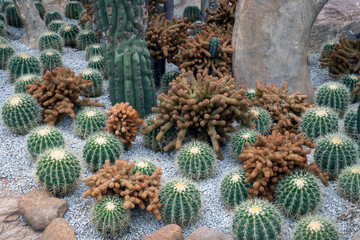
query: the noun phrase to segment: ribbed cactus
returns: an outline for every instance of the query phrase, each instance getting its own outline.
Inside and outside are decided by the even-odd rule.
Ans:
[[[40,186],[46,190],[53,193],[58,196],[63,196],[73,191],[77,184],[81,173],[80,163],[75,154],[75,153],[65,148],[53,148],[46,151],[38,157],[36,164],[36,175]]]
[[[308,138],[311,138],[312,141],[319,137],[331,133],[338,132],[338,124],[339,120],[337,115],[335,111],[329,108],[323,107],[315,107],[317,108],[312,108],[306,111],[302,116],[300,120],[300,130],[303,135]]]
[[[196,6],[186,6],[183,12],[183,20],[186,16],[188,22],[194,23],[194,22],[202,20],[201,19],[201,10]]]
[[[247,128],[242,128],[244,129],[241,129],[231,138],[230,143],[230,148],[233,156],[236,160],[238,159],[238,155],[242,153],[242,148],[245,147],[245,143],[248,142],[252,145],[256,140],[257,138],[257,134],[259,134],[259,133],[251,129]]]
[[[6,9],[8,6],[13,4],[13,1],[3,1],[1,4],[1,11],[4,12],[6,11]]]
[[[354,107],[350,109],[349,110],[345,115],[344,120],[344,128],[347,135],[355,140],[359,139],[358,138],[357,133],[358,135],[357,126],[357,118],[358,112],[357,114],[358,108],[359,107]]]
[[[358,156],[357,143],[352,139],[344,135],[338,133],[326,135],[318,139],[316,143],[316,147],[314,153],[314,160],[316,164],[322,171],[326,171],[331,178],[337,178],[338,174],[340,174],[341,170],[356,163]]]
[[[87,67],[88,68],[97,70],[102,74],[104,74],[105,70],[105,60],[102,56],[98,55],[97,56],[91,57],[88,62]]]
[[[26,149],[30,156],[33,160],[37,160],[38,156],[45,152],[47,150],[54,148],[60,147],[64,147],[65,146],[65,142],[64,138],[58,129],[52,126],[41,126],[31,131],[27,137]]]
[[[105,117],[103,112],[97,109],[93,108],[85,108],[77,114],[74,125],[74,130],[77,136],[81,138],[85,139],[94,133],[98,132],[105,129],[106,125],[106,122]]]
[[[235,237],[240,240],[273,240],[278,239],[281,233],[282,229],[282,219],[279,212],[272,204],[265,200],[256,199],[253,199],[242,202],[236,210],[232,220],[232,230]]]
[[[148,159],[144,158],[141,158],[134,160],[134,164],[133,173],[140,172],[141,172],[142,175],[146,175],[150,176],[153,174],[157,167],[153,162]]]
[[[209,53],[210,53],[212,58],[216,57],[218,53],[219,43],[219,41],[217,37],[212,37],[209,42]]]
[[[91,57],[98,56],[102,56],[102,45],[100,44],[93,44],[86,47],[85,52],[85,60],[88,61]]]
[[[90,136],[86,141],[83,148],[83,159],[87,166],[90,171],[96,171],[102,168],[106,160],[108,159],[112,165],[115,164],[115,160],[122,160],[123,155],[124,153],[124,149],[123,145],[114,135],[103,132],[99,132]]]
[[[245,172],[243,169],[242,169],[231,171],[225,175],[221,182],[220,189],[221,198],[224,203],[227,207],[231,208],[239,204],[244,201],[248,198],[248,195],[247,188],[250,187],[249,183],[245,184],[244,179],[245,181]]]
[[[320,53],[321,58],[326,58],[328,54],[328,53],[330,50],[334,50],[335,45],[339,43],[338,42],[333,40],[331,40],[327,42],[322,46]]]
[[[182,175],[189,178],[196,180],[206,178],[213,174],[215,169],[216,159],[216,154],[210,145],[204,142],[196,141],[191,141],[191,142],[184,144],[181,149],[177,152],[176,157],[176,161],[178,168]]]
[[[47,26],[48,30],[52,32],[59,33],[60,28],[65,24],[66,24],[66,22],[62,20],[54,20],[50,22]]]
[[[350,97],[351,97],[349,89],[343,84],[336,82],[329,82],[320,86],[316,94],[316,102],[319,106],[328,107],[333,109],[341,115],[345,112],[350,102]]]
[[[0,44],[6,44],[10,45],[10,44],[4,37],[0,36]]]
[[[40,107],[36,100],[32,96],[25,94],[14,94],[5,100],[2,106],[1,115],[3,123],[12,133],[22,135],[26,134],[40,123],[41,118],[41,114]]]
[[[356,202],[360,200],[360,166],[358,165],[354,165],[348,167],[341,171],[341,172],[338,178],[337,185],[338,191],[342,197],[343,196],[346,199],[352,202]]]
[[[273,121],[268,111],[260,107],[253,107],[248,111],[251,113],[257,118],[252,121],[256,124],[256,130],[262,135],[267,135],[270,133],[272,126]]]
[[[14,5],[12,4],[7,7],[6,8],[5,12],[6,16],[7,24],[14,27],[19,28],[23,27],[23,24],[20,18]]]
[[[245,94],[245,97],[246,95],[249,99],[255,97],[256,96],[256,92],[255,89],[248,89]]]
[[[178,70],[174,70],[166,73],[160,78],[160,85],[162,92],[166,94],[170,88],[170,82],[180,75],[180,72]]]
[[[88,97],[96,97],[101,96],[101,95],[103,92],[103,77],[101,73],[97,70],[88,68],[81,72],[82,79],[89,80],[91,80],[94,84],[87,89],[89,91],[87,92],[81,92],[81,95]]]
[[[201,194],[197,187],[189,180],[181,179],[174,179],[176,180],[171,180],[164,184],[160,189],[160,195],[159,199],[162,206],[160,210],[164,221],[168,224],[176,224],[180,226],[189,225],[197,220],[202,210],[202,205]]]
[[[52,49],[46,49],[40,53],[40,61],[41,69],[42,73],[44,73],[48,70],[49,71],[51,71],[58,67],[62,67],[63,65],[62,60],[62,56],[60,52],[56,50]]]
[[[86,30],[81,32],[80,32],[77,37],[77,48],[80,50],[84,50],[89,46],[95,43],[96,43],[95,34],[93,31]]]
[[[200,34],[201,32],[201,27],[199,26],[193,29],[190,29],[190,35],[195,36],[196,34]],[[195,26],[205,24],[205,22],[201,21],[196,21],[192,23],[191,26]]]
[[[0,36],[1,36],[5,37],[7,34],[7,26],[5,22],[1,20],[0,21]]]
[[[83,30],[87,30],[92,31],[93,29],[93,22],[87,21],[83,23],[82,22],[81,26]]]
[[[47,12],[44,17],[44,21],[47,27],[52,21],[59,20],[63,20],[61,15],[60,13],[56,11],[51,11],[53,12]]]
[[[3,21],[6,25],[6,17],[4,13],[0,13],[0,20]]]
[[[330,220],[320,216],[307,216],[300,220],[295,227],[292,240],[339,240],[339,234],[335,226]]]
[[[17,79],[16,80],[14,85],[15,93],[26,93],[27,90],[25,88],[26,85],[33,84],[35,80],[36,79],[40,81],[41,83],[42,79],[41,76],[40,76],[33,74],[26,74],[21,76]]]
[[[341,83],[348,87],[351,93],[350,92],[351,98],[351,102],[355,102],[359,99],[358,98],[357,94],[351,92],[355,89],[356,85],[356,83],[360,81],[359,79],[359,75],[355,74],[346,74],[348,75],[344,75],[341,79]]]
[[[0,69],[6,69],[9,59],[15,54],[15,50],[14,49],[10,44],[4,43],[0,43]]]
[[[7,68],[8,68],[9,76],[11,82],[13,82],[22,75],[29,74],[34,74],[38,75],[41,73],[41,69],[39,60],[34,56],[31,55],[27,53],[17,53],[12,56],[9,60]]]
[[[116,232],[123,233],[127,227],[130,221],[131,214],[131,210],[125,210],[123,207],[123,201],[119,197],[113,196],[106,196],[100,202],[96,201],[92,207],[90,215],[91,221],[93,225],[96,230],[102,232],[103,235],[109,234],[113,236]]]
[[[63,45],[63,41],[60,35],[54,32],[44,32],[40,37],[38,41],[39,50],[42,51],[43,51],[47,49],[53,49],[58,51],[61,53],[62,53]]]
[[[65,7],[65,17],[71,19],[79,19],[80,15],[81,11],[82,13],[83,8],[81,3],[77,1],[71,1],[67,3]]]
[[[275,201],[285,214],[289,216],[298,217],[315,211],[321,202],[322,194],[320,185],[315,177],[310,173],[302,170],[298,170],[292,172],[288,175],[281,179],[277,185],[274,193]]]
[[[45,9],[42,3],[40,2],[42,1],[38,1],[34,2],[35,6],[37,9],[39,13],[41,19],[44,19],[45,13]]]
[[[77,42],[77,37],[80,31],[79,27],[78,26],[74,24],[68,23],[68,24],[61,25],[63,26],[59,29],[59,33],[62,38],[63,38],[64,42],[65,45],[71,47],[75,47]]]

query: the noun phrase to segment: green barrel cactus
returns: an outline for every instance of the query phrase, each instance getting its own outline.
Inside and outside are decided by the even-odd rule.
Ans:
[[[7,68],[8,68],[9,76],[11,82],[13,82],[22,75],[30,74],[34,74],[38,75],[41,73],[41,69],[39,60],[34,56],[31,55],[27,53],[17,53],[12,56],[9,60]]]
[[[5,22],[1,20],[0,21],[0,36],[5,37],[7,34],[7,26]]]
[[[194,36],[201,33],[201,31],[202,27],[200,26],[197,27],[193,29],[190,29],[190,35]],[[191,26],[193,26],[202,25],[206,23],[202,21],[201,21],[196,21],[192,23]]]
[[[35,81],[35,79],[39,80],[41,83],[42,79],[41,76],[36,75],[32,74],[21,75],[18,79],[16,79],[14,86],[15,93],[26,93],[27,90],[25,88],[26,85],[33,84]]]
[[[39,185],[47,191],[51,192],[57,196],[63,196],[73,191],[77,184],[81,173],[80,163],[75,154],[75,153],[65,148],[53,148],[46,151],[38,157],[36,164],[36,174],[38,181]]]
[[[102,56],[98,55],[97,56],[91,57],[88,62],[87,67],[88,68],[97,70],[104,75],[105,69],[105,60]]]
[[[352,92],[355,88],[356,87],[356,83],[360,81],[359,76],[356,74],[346,74],[348,75],[344,75],[341,79],[340,82],[349,88],[351,97],[351,102],[356,102],[358,99],[358,95]]]
[[[300,130],[304,137],[314,140],[319,137],[331,133],[338,132],[338,124],[339,120],[338,116],[335,111],[329,108],[325,107],[315,107],[317,108],[312,108],[306,111],[302,116],[300,120]]]
[[[231,138],[230,143],[230,149],[234,158],[237,159],[238,159],[239,154],[243,153],[242,152],[242,148],[245,147],[245,143],[248,142],[252,145],[256,140],[259,133],[249,128],[244,128],[242,129],[241,129]]]
[[[83,158],[89,170],[94,172],[102,168],[106,160],[108,159],[112,165],[115,164],[115,160],[122,160],[124,152],[124,148],[123,145],[114,135],[103,132],[99,132],[90,136],[86,141],[84,145],[82,153],[83,153]]]
[[[6,9],[9,5],[13,5],[13,1],[3,1],[1,4],[1,11],[4,12],[6,11]]]
[[[0,69],[6,69],[7,67],[8,62],[11,57],[15,54],[15,50],[10,44],[4,43],[0,43]]]
[[[360,200],[360,166],[358,165],[354,165],[348,167],[341,171],[337,181],[337,186],[339,194],[345,198],[346,199],[352,202],[356,202]]]
[[[85,108],[77,114],[74,124],[74,130],[76,134],[79,138],[85,139],[94,133],[98,132],[105,129],[106,125],[106,122],[105,117],[103,112],[97,109],[88,107],[89,108]]]
[[[201,19],[201,10],[196,6],[186,6],[183,12],[183,20],[186,16],[188,22],[194,23],[194,22],[202,20]]]
[[[83,96],[90,97],[97,97],[102,95],[103,91],[103,77],[101,73],[97,70],[88,68],[81,72],[82,79],[89,80],[91,80],[94,84],[87,89],[89,91],[85,92],[81,92],[82,97]]]
[[[237,170],[231,171],[225,175],[221,182],[220,189],[221,198],[224,203],[227,207],[231,208],[239,204],[244,201],[248,198],[248,194],[247,190],[250,186],[250,184],[244,182],[245,178],[245,172],[242,168]]]
[[[320,54],[321,58],[326,58],[330,50],[334,50],[334,48],[338,42],[338,41],[331,40],[327,42],[321,47]]]
[[[41,120],[41,112],[40,107],[36,100],[32,96],[25,94],[14,94],[7,98],[4,102],[2,106],[1,112],[1,116],[3,121],[3,124],[7,127],[9,131],[15,134],[22,135],[26,134],[35,127],[38,126]]]
[[[349,89],[343,84],[335,82],[329,82],[320,86],[316,94],[316,102],[318,106],[328,107],[333,109],[341,115],[343,115],[347,108],[350,102],[350,97],[351,97]]]
[[[216,57],[218,53],[219,42],[218,38],[214,37],[212,37],[209,42],[209,49],[208,47],[209,53],[210,53],[212,58]]]
[[[131,215],[131,211],[123,209],[123,200],[118,197],[114,196],[106,196],[100,202],[96,201],[92,207],[90,214],[91,221],[93,225],[96,230],[102,232],[103,235],[109,234],[113,236],[116,232],[120,234],[124,232],[128,225],[130,221]]]
[[[85,60],[87,61],[91,58],[95,56],[102,56],[102,45],[100,44],[94,44],[87,46],[85,50]]]
[[[67,3],[65,7],[65,17],[71,19],[79,19],[81,13],[83,9],[83,7],[81,3],[77,1],[71,1]]]
[[[153,162],[148,159],[144,158],[137,158],[139,159],[135,159],[134,162],[133,172],[134,174],[137,172],[141,172],[142,175],[146,175],[150,176],[153,174],[157,167]]]
[[[280,214],[276,208],[272,204],[265,200],[257,199],[253,199],[242,202],[236,210],[232,220],[232,230],[234,235],[236,239],[241,240],[274,240],[278,239],[281,233],[282,229],[282,219]]]
[[[340,174],[341,170],[356,163],[358,156],[357,143],[352,139],[344,135],[337,133],[326,135],[318,139],[316,143],[316,147],[314,153],[314,160],[316,164],[322,171],[326,171],[330,177],[330,178],[335,179]]]
[[[357,114],[358,116],[357,109],[358,111],[357,107],[352,107],[354,108],[349,109],[344,118],[344,128],[347,135],[355,140],[359,139],[358,138],[357,133],[358,135],[357,126]]]
[[[177,152],[176,157],[176,161],[178,168],[183,176],[191,178],[195,180],[206,178],[213,174],[215,169],[216,159],[216,154],[210,145],[204,142],[196,141],[191,141],[191,142],[184,144],[181,149]]]
[[[87,21],[83,23],[82,22],[81,26],[83,30],[87,30],[92,31],[93,29],[93,22]]]
[[[76,47],[77,37],[80,31],[79,27],[76,24],[68,23],[63,25],[62,26],[59,30],[59,33],[62,38],[63,38],[64,42],[65,45],[71,47]]]
[[[4,13],[0,13],[0,20],[3,21],[6,25],[6,17]]]
[[[191,181],[183,179],[175,179],[169,181],[163,185],[160,189],[160,193],[159,200],[162,205],[160,210],[164,221],[168,224],[176,224],[182,227],[183,226],[191,224],[197,220],[202,210],[202,203],[201,194],[197,187]]]
[[[277,185],[274,193],[275,201],[285,214],[289,216],[297,217],[302,216],[315,211],[321,203],[322,195],[320,184],[319,184],[317,179],[310,173],[302,170],[298,170],[290,173],[280,180]]]
[[[66,24],[66,22],[62,20],[54,20],[50,22],[47,26],[48,30],[52,32],[59,33],[60,28],[65,24]]]
[[[162,92],[166,94],[170,88],[170,82],[175,79],[180,75],[180,72],[177,70],[172,71],[168,72],[161,76],[160,81],[160,85]]]
[[[96,43],[95,33],[92,31],[86,30],[81,32],[80,32],[77,37],[77,48],[80,50],[84,50],[89,46],[95,43]]]
[[[250,99],[256,96],[256,90],[254,89],[248,89],[245,94],[245,96],[249,98]]]
[[[49,25],[52,21],[59,20],[63,20],[61,14],[57,11],[53,11],[51,12],[47,12],[44,17],[44,21],[46,26],[50,26]]]
[[[23,27],[23,24],[20,18],[14,5],[12,4],[8,6],[5,11],[7,24],[13,27],[19,28]]]
[[[36,6],[37,10],[39,13],[41,19],[44,19],[45,13],[45,9],[42,3],[40,2],[42,1],[36,1],[35,4],[35,8]]]
[[[58,67],[62,67],[63,65],[62,60],[62,56],[60,52],[56,50],[52,49],[46,49],[40,53],[40,61],[42,73],[44,73],[47,71],[51,71]]]
[[[39,50],[42,51],[43,51],[47,49],[53,49],[58,51],[61,53],[62,53],[63,45],[63,41],[60,35],[54,32],[44,32],[40,37],[38,41]]]
[[[54,148],[63,147],[65,146],[65,142],[64,138],[58,129],[52,126],[39,126],[30,132],[27,138],[26,145],[26,149],[32,159],[35,160],[43,153],[48,150]]]
[[[0,36],[0,44],[6,44],[10,45],[10,44],[4,37]]]
[[[320,216],[307,216],[300,220],[295,227],[292,240],[339,240],[339,234],[335,226],[330,220]]]
[[[268,135],[271,131],[272,126],[273,122],[271,116],[268,111],[260,107],[251,107],[249,111],[251,113],[257,118],[252,121],[256,124],[256,130],[262,135]]]

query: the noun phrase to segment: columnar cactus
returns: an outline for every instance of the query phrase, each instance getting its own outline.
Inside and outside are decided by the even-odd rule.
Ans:
[[[253,107],[248,111],[251,113],[257,118],[252,121],[256,124],[256,130],[262,135],[267,135],[270,133],[272,126],[273,121],[268,111],[260,107]]]
[[[343,84],[336,82],[330,82],[323,84],[318,90],[316,94],[316,102],[319,106],[328,107],[333,109],[341,115],[343,115],[343,114],[347,108],[350,102],[350,97],[351,97],[349,89]]]
[[[97,56],[91,57],[88,62],[87,67],[88,68],[97,70],[101,73],[104,74],[105,70],[105,60],[102,56],[98,55]]]
[[[10,44],[4,43],[0,43],[0,69],[6,69],[9,59],[15,54],[15,50],[14,49]]]
[[[257,138],[257,134],[259,134],[259,133],[251,129],[247,128],[242,128],[244,129],[241,129],[231,138],[230,143],[230,148],[233,156],[236,160],[238,159],[238,155],[242,153],[242,148],[245,147],[245,143],[248,142],[252,145],[256,140]]]
[[[324,218],[320,216],[307,216],[302,219],[295,227],[292,240],[339,240],[339,234],[334,224],[328,219]]]
[[[265,200],[256,199],[252,199],[244,202],[240,204],[236,210],[232,220],[232,230],[235,237],[240,240],[273,240],[278,239],[281,233],[282,229],[282,219],[279,212],[277,210],[272,204]]]
[[[54,148],[60,147],[64,147],[65,146],[65,142],[64,138],[58,129],[52,126],[40,126],[35,129],[31,131],[27,138],[26,149],[30,156],[33,160],[37,160],[38,157],[47,150]]]
[[[341,172],[338,178],[337,185],[338,191],[342,197],[343,196],[346,199],[352,202],[355,202],[360,200],[360,166],[358,165],[354,165],[348,167],[341,171]]]
[[[231,171],[225,175],[221,182],[220,189],[221,198],[224,203],[227,207],[231,208],[239,204],[248,198],[248,195],[247,188],[251,186],[249,184],[245,184],[244,179],[245,181],[245,172],[242,168],[238,170]]]
[[[66,22],[62,20],[54,20],[50,22],[47,26],[48,30],[52,32],[59,33],[60,28],[65,24],[66,24]]]
[[[202,205],[201,194],[197,187],[191,182],[184,179],[180,180],[176,179],[166,182],[160,189],[160,195],[159,199],[162,206],[160,210],[163,218],[166,223],[170,224],[176,224],[180,226],[188,225],[196,221],[200,214],[202,209]]]
[[[183,14],[183,20],[186,16],[188,22],[194,23],[195,22],[201,20],[201,10],[196,6],[188,6],[184,9]]]
[[[355,140],[359,139],[358,138],[357,133],[358,135],[357,126],[357,118],[358,112],[357,114],[358,108],[359,107],[353,107],[345,114],[344,121],[344,125],[345,131],[347,135]]]
[[[83,7],[81,3],[77,1],[71,1],[67,3],[65,7],[65,17],[71,19],[79,19],[81,13],[83,9]]]
[[[98,56],[102,56],[102,45],[100,44],[93,44],[86,47],[85,52],[85,60],[88,61],[91,57]]]
[[[347,74],[342,77],[340,81],[341,81],[341,83],[348,87],[351,93],[351,100],[352,102],[356,102],[358,98],[357,94],[351,92],[355,89],[356,85],[356,83],[360,81],[359,78],[360,77],[356,74]]]
[[[160,78],[160,85],[162,92],[167,93],[170,88],[169,84],[170,84],[171,81],[180,75],[180,72],[178,70],[174,70],[166,73]]]
[[[322,195],[321,189],[317,179],[310,173],[306,171],[300,170],[298,171],[294,171],[287,175],[279,181],[275,190],[275,200],[277,204],[282,210],[285,214],[290,216],[297,217],[310,213],[316,210],[320,204]]]
[[[6,16],[7,24],[14,27],[19,28],[23,26],[23,24],[20,18],[14,5],[12,4],[7,7],[6,8],[5,12]]]
[[[71,192],[76,187],[81,171],[80,163],[76,156],[74,152],[64,148],[53,148],[46,151],[40,155],[36,163],[36,175],[38,179],[39,185],[46,190],[53,193],[58,196],[63,196]]]
[[[44,19],[45,13],[45,9],[42,3],[40,2],[42,1],[36,1],[34,4],[38,11],[41,19]]]
[[[123,155],[124,153],[124,149],[123,145],[114,135],[103,132],[99,132],[90,136],[86,141],[83,148],[83,158],[87,166],[90,171],[96,171],[102,168],[105,162],[105,160],[109,160],[111,165],[115,164],[115,160],[122,160]]]
[[[213,174],[215,169],[216,159],[216,155],[214,151],[208,143],[197,141],[192,141],[183,145],[181,149],[177,152],[176,157],[176,161],[179,171],[185,176],[197,180],[208,177]]]
[[[255,89],[248,89],[246,93],[244,94],[250,99],[256,96],[256,92]]]
[[[1,112],[1,116],[3,121],[3,124],[7,127],[9,131],[15,134],[22,135],[26,134],[40,123],[41,117],[41,113],[39,104],[36,101],[32,96],[25,94],[14,94],[5,100],[2,106]]]
[[[146,175],[150,176],[153,174],[157,167],[155,164],[148,159],[144,158],[140,158],[135,160],[134,159],[134,164],[133,171],[134,175],[136,172],[141,172],[142,175]]]
[[[40,53],[40,59],[41,69],[42,73],[46,73],[44,72],[48,71],[52,72],[51,71],[58,67],[62,67],[63,65],[62,60],[62,56],[60,52],[56,50],[52,49],[46,49]]]
[[[322,46],[320,53],[321,58],[326,58],[328,54],[328,53],[330,50],[334,50],[335,45],[338,44],[338,41],[331,40],[327,42]]]
[[[323,107],[317,107],[308,110],[304,113],[300,120],[300,130],[303,135],[308,138],[314,140],[319,137],[331,133],[338,132],[338,122],[339,120],[336,112],[329,108]]]
[[[41,83],[42,79],[40,76],[33,74],[26,74],[21,76],[17,79],[16,79],[14,87],[15,91],[15,93],[26,93],[27,89],[26,91],[25,86],[30,84],[34,84],[35,79],[39,80]]]
[[[8,68],[9,76],[11,82],[13,82],[22,75],[29,74],[34,74],[39,75],[41,72],[40,63],[38,59],[34,56],[31,55],[27,53],[17,53],[12,56],[9,60],[7,68]]]
[[[52,21],[59,20],[63,20],[61,15],[60,13],[56,11],[51,11],[53,12],[47,12],[44,17],[44,21],[47,27]]]
[[[59,33],[62,38],[63,38],[64,42],[65,45],[71,47],[75,47],[78,34],[79,34],[80,30],[78,26],[74,24],[69,23],[61,26],[60,30],[59,28]]]
[[[94,133],[98,132],[105,129],[106,125],[106,121],[105,118],[104,113],[97,109],[93,108],[85,108],[77,114],[74,125],[74,130],[76,134],[79,138],[81,138],[85,139]]]
[[[216,57],[218,53],[219,42],[218,38],[214,37],[212,37],[209,42],[209,53],[210,53],[212,58]]]
[[[89,46],[95,43],[96,43],[95,33],[92,31],[86,30],[81,32],[80,32],[77,37],[77,48],[80,50],[84,50]]]
[[[39,50],[42,51],[43,51],[47,49],[53,49],[58,51],[61,53],[62,53],[63,45],[63,41],[60,35],[54,32],[44,32],[40,37],[38,41]]]
[[[82,79],[89,80],[90,80],[94,83],[93,85],[89,87],[87,92],[81,92],[81,95],[88,97],[96,97],[100,96],[103,92],[103,77],[101,73],[97,70],[88,68],[81,72]]]
[[[344,135],[336,133],[326,135],[318,139],[314,153],[314,160],[316,164],[322,171],[326,171],[330,177],[334,179],[340,174],[341,170],[356,163],[358,156],[357,143],[352,139]]]

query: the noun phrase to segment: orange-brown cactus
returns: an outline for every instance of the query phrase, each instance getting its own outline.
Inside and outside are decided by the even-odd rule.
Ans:
[[[205,11],[208,15],[208,18],[206,19],[206,23],[210,24],[211,23],[215,23],[219,26],[225,28],[228,32],[232,33],[233,28],[235,20],[235,11],[237,3],[237,0],[220,0],[218,8],[214,11],[212,11],[208,8],[205,9]]]
[[[88,22],[93,22],[93,18],[92,17],[94,13],[94,10],[93,10],[91,5],[92,1],[93,0],[90,0],[90,4],[85,4],[83,8],[87,11],[82,13],[80,19],[79,17],[78,25],[81,26],[85,23]]]
[[[150,17],[150,19],[153,15],[158,14],[157,7],[156,9],[156,4],[163,4],[167,1],[165,0],[147,0],[148,12]]]

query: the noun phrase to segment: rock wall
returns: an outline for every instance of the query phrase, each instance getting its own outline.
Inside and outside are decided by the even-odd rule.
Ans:
[[[68,2],[70,2],[70,0],[42,0],[42,4],[43,4],[46,11],[46,12],[53,11],[57,11],[64,15],[65,7]]]
[[[201,8],[201,0],[174,0],[174,16],[178,18],[179,17],[181,16],[182,18],[183,10],[184,10],[186,6],[199,6],[197,7]]]

